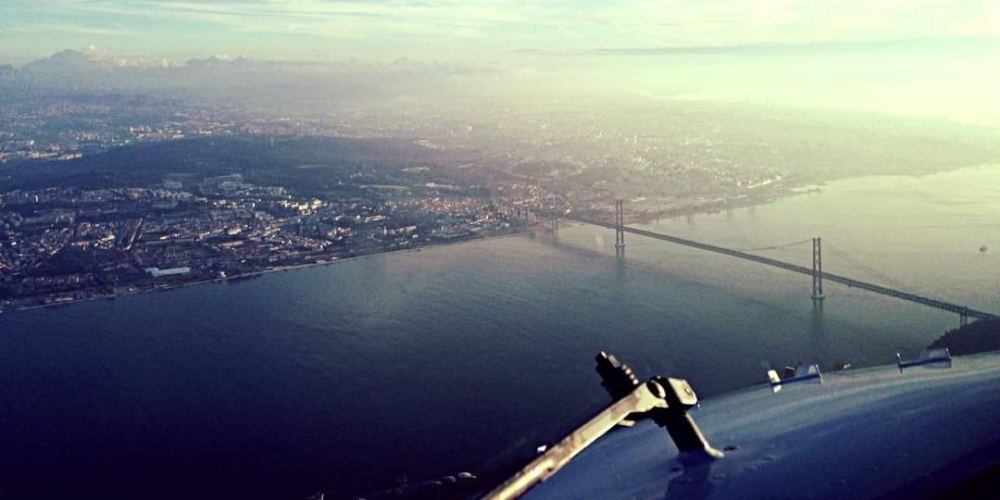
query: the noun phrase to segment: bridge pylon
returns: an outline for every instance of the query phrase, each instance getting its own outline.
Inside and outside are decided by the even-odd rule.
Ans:
[[[822,250],[821,245],[821,238],[817,237],[812,239],[812,293],[811,297],[815,306],[821,306],[825,297],[823,290]]]
[[[616,241],[615,246],[617,254],[623,254],[625,245],[624,218],[623,200],[618,198],[615,202],[615,211],[616,209],[615,219]]]

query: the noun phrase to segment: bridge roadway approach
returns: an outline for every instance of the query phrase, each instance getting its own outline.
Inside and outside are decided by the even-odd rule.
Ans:
[[[699,249],[715,253],[743,259],[811,276],[876,293],[959,314],[964,325],[968,318],[998,321],[1000,316],[952,303],[861,281],[832,273],[814,270],[810,268],[740,251],[654,232],[577,216],[570,214],[545,214],[573,221],[602,227]]]

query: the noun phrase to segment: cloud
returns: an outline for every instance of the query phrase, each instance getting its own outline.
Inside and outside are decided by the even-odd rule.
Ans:
[[[174,50],[177,39],[216,50],[241,50],[261,56],[289,58],[296,52],[331,48],[354,57],[432,56],[437,55],[480,57],[486,53],[505,54],[518,47],[534,47],[548,52],[655,49],[659,47],[755,46],[770,44],[799,44],[981,35],[997,36],[999,17],[997,0],[864,0],[600,0],[47,0],[0,0],[0,15],[14,19],[8,32],[23,47],[31,46],[30,34],[42,32],[40,27],[17,19],[48,19],[54,31],[76,41],[88,36],[106,44],[143,46],[148,55],[152,50]]]
[[[926,53],[942,50],[953,50],[960,47],[973,48],[991,47],[1000,49],[1000,38],[985,36],[966,37],[919,38],[911,39],[871,40],[792,43],[771,43],[701,46],[632,47],[602,48],[576,53],[576,55],[600,55],[657,56],[703,56],[726,55],[768,56],[805,56],[848,54],[871,54],[887,51],[905,51],[920,50]]]
[[[79,25],[60,23],[56,24],[50,23],[35,23],[15,26],[4,29],[12,33],[28,34],[53,33],[61,33],[85,35],[104,37],[120,37],[135,36],[139,34],[135,31],[120,27],[110,26],[99,26]]]

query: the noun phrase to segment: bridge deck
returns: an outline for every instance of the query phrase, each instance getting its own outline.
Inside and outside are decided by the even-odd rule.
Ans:
[[[959,314],[968,317],[985,320],[1000,320],[1000,316],[959,305],[866,282],[827,272],[820,272],[821,277],[826,280],[888,296]],[[651,238],[756,262],[790,271],[812,276],[814,272],[811,268],[797,265],[762,256],[668,235],[626,226],[621,226],[624,232]],[[615,224],[576,216],[560,215],[561,217],[578,222],[613,229],[619,228]]]

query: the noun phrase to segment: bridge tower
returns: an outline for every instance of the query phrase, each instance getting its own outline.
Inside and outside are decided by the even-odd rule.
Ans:
[[[623,229],[624,225],[624,217],[623,200],[618,198],[615,202],[616,216],[615,214],[616,242],[615,246],[617,254],[623,254],[625,245],[625,234]]]
[[[812,239],[812,298],[814,305],[821,306],[825,297],[823,291],[822,249],[821,248],[821,238],[817,237]]]

